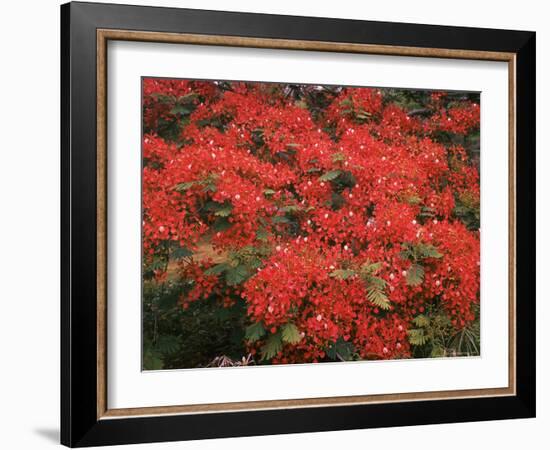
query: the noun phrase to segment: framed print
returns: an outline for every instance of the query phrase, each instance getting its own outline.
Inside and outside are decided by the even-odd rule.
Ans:
[[[62,444],[84,446],[535,417],[535,33],[528,32],[70,2],[62,7],[62,159],[62,328]]]

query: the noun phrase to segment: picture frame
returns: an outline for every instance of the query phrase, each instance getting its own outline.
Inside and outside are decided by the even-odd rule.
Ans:
[[[535,417],[535,340],[535,32],[303,17],[72,2],[61,6],[61,421],[61,444],[74,447],[306,432]],[[113,41],[221,47],[289,50],[299,55],[306,51],[452,60],[498,61],[508,64],[508,193],[508,299],[508,383],[507,387],[349,396],[331,396],[257,401],[223,402],[188,405],[151,405],[135,408],[110,408],[108,402],[107,349],[108,335],[107,268],[108,142],[107,95],[107,45]]]

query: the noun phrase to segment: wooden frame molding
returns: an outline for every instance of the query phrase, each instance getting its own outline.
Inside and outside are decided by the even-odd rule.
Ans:
[[[260,38],[104,29],[97,29],[97,36],[97,338],[97,418],[102,420],[136,416],[145,416],[249,411],[366,404],[488,397],[513,396],[516,392],[516,195],[516,53],[504,52],[397,46]],[[244,402],[117,409],[109,409],[107,402],[107,261],[107,132],[107,43],[111,40],[226,46],[373,54],[400,56],[483,60],[508,62],[509,80],[509,231],[509,386],[504,388],[463,390],[355,396]]]

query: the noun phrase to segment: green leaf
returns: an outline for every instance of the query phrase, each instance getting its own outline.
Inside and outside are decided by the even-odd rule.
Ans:
[[[190,93],[189,93],[179,97],[178,100],[179,103],[185,103],[193,100],[198,97],[198,94],[192,92]]]
[[[257,230],[256,235],[256,239],[261,241],[265,241],[267,240],[269,235],[265,228],[261,228]]]
[[[368,263],[364,263],[361,267],[362,272],[368,274],[372,274],[374,273],[382,267],[382,263],[380,262],[374,263],[366,262]]]
[[[307,173],[316,173],[321,171],[321,169],[317,168],[313,167],[315,168],[311,168],[307,170]]]
[[[207,211],[214,212],[218,210],[222,205],[213,201],[208,201],[203,205],[205,206],[203,208]]]
[[[419,215],[421,217],[434,217],[435,215],[435,210],[432,208],[426,207],[422,207],[421,211]]]
[[[411,195],[404,198],[405,202],[412,205],[417,205],[421,203],[422,199],[419,197],[415,195]]]
[[[183,105],[176,105],[171,109],[170,113],[176,115],[174,114],[179,114],[186,115],[191,113],[193,111],[187,107]]]
[[[321,181],[323,182],[326,181],[330,181],[335,179],[343,172],[340,170],[333,170],[328,172],[327,172],[318,178],[320,182]]]
[[[406,281],[409,286],[418,286],[423,282],[424,278],[424,269],[422,265],[416,264],[412,264],[407,272]]]
[[[282,341],[280,332],[275,334],[271,334],[268,338],[266,342],[261,348],[261,354],[263,360],[271,359],[277,355],[281,351],[283,347],[283,343]]]
[[[179,247],[173,249],[171,255],[174,259],[180,259],[192,256],[193,252],[187,248],[185,247],[181,247],[177,246]]]
[[[296,344],[301,341],[301,336],[297,327],[292,323],[288,323],[283,325],[281,330],[282,334],[282,341],[292,344]]]
[[[228,201],[223,203],[219,203],[212,201],[208,201],[204,206],[205,210],[213,212],[215,216],[222,217],[228,217],[233,209],[233,205]]]
[[[143,354],[143,370],[161,370],[164,365],[163,361],[160,355],[156,352],[150,349],[146,349]]]
[[[264,191],[263,192],[265,196],[270,196],[275,194],[276,192],[275,190],[271,189],[264,189]]]
[[[443,312],[441,312],[431,318],[432,322],[437,326],[443,328],[450,327],[452,324],[451,320],[447,314]]]
[[[220,217],[227,217],[231,214],[233,207],[231,204],[226,204],[215,212],[214,215]]]
[[[345,202],[345,201],[344,197],[340,194],[336,192],[332,192],[331,196],[331,200],[329,204],[332,208],[334,210],[338,210],[344,206]]]
[[[409,259],[413,256],[413,252],[410,244],[408,243],[404,243],[400,245],[403,250],[399,253],[400,258],[404,260],[408,260]]]
[[[166,311],[177,307],[179,303],[179,296],[177,295],[171,295],[171,293],[167,293],[166,295],[163,295],[158,298],[157,305],[160,311]],[[180,308],[182,307],[178,307],[178,311]]]
[[[345,160],[345,156],[343,153],[339,152],[338,152],[332,155],[332,161],[335,162],[343,161]]]
[[[364,110],[360,110],[356,115],[356,118],[364,120],[367,120],[371,118],[372,116],[372,114]]]
[[[171,96],[168,96],[164,94],[156,93],[154,93],[150,95],[160,101],[158,102],[165,103],[172,103],[175,101],[175,97]]]
[[[211,275],[218,275],[230,269],[231,267],[229,264],[225,263],[221,263],[211,267],[205,271],[204,270],[204,275],[210,276]]]
[[[422,314],[417,316],[413,319],[413,323],[418,327],[427,327],[430,323],[430,322],[429,318]]]
[[[444,256],[440,253],[436,247],[430,244],[420,244],[419,247],[420,252],[423,258],[440,258]]]
[[[386,285],[386,281],[384,279],[374,276],[371,275],[367,277],[367,282],[378,289],[381,290],[385,289]]]
[[[439,258],[444,257],[433,244],[424,244],[422,243],[414,244],[406,242],[406,243],[401,244],[402,249],[403,249],[400,253],[400,257],[405,260],[410,259],[413,261],[417,261],[421,259],[428,258]]]
[[[348,97],[346,98],[340,102],[340,106],[344,107],[347,106],[352,106],[353,104],[352,98]]]
[[[179,192],[183,192],[189,189],[194,186],[197,182],[195,181],[191,181],[189,182],[185,182],[177,184],[173,189]]]
[[[250,342],[254,342],[258,340],[263,336],[264,336],[266,332],[265,327],[264,327],[262,322],[258,322],[250,325],[245,329],[245,339]]]
[[[419,346],[423,345],[428,341],[428,337],[425,335],[424,331],[421,327],[420,329],[411,329],[407,331],[408,337],[408,339],[411,345],[415,345]]]
[[[272,218],[272,222],[275,223],[288,223],[291,221],[285,216],[276,216]]]
[[[149,264],[149,269],[152,270],[162,270],[165,268],[166,262],[164,259],[160,258],[154,258],[154,259],[150,265]]]
[[[468,214],[470,212],[470,208],[463,206],[456,206],[454,209],[454,214],[460,216]]]
[[[205,184],[202,190],[204,192],[215,192],[217,191],[217,187],[214,183],[210,182],[209,182]]]
[[[221,217],[213,223],[213,230],[217,232],[222,232],[227,230],[233,226],[233,223],[229,222],[226,217]]]
[[[240,264],[235,267],[231,267],[225,271],[225,279],[228,285],[234,286],[239,284],[248,279],[249,273],[245,265]]]
[[[169,335],[160,335],[156,343],[156,349],[163,354],[173,354],[177,352],[180,348],[180,341],[177,336]]]
[[[377,286],[372,285],[367,288],[367,297],[369,301],[378,307],[384,310],[390,310],[391,304],[389,300],[383,291]]]
[[[301,209],[301,207],[297,205],[288,205],[280,208],[280,211],[283,212],[291,212],[291,213],[300,211]]]
[[[331,272],[329,276],[335,278],[343,280],[345,280],[351,277],[357,273],[353,270],[349,269],[337,269],[332,272]]]
[[[355,353],[355,349],[352,343],[344,341],[344,338],[339,337],[334,344],[331,345],[327,350],[327,357],[332,360],[339,361],[343,360],[348,361],[353,359],[353,354]]]

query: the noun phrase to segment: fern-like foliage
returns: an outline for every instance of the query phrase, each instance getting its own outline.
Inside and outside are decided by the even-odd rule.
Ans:
[[[281,334],[282,333],[278,332],[270,335],[267,339],[265,343],[261,348],[262,360],[267,360],[271,359],[277,355],[281,351],[283,347],[283,343]]]
[[[370,283],[367,287],[367,297],[369,301],[378,307],[385,310],[390,310],[391,304],[388,298],[384,292],[385,280],[379,278],[373,277],[370,281]]]
[[[426,312],[420,314],[413,318],[412,323],[413,327],[408,330],[408,339],[415,357],[434,357],[457,356],[475,356],[480,354],[480,346],[479,309],[477,308],[475,312],[477,318],[473,322],[458,330],[454,328],[449,317],[440,305],[432,305],[426,306]]]
[[[293,323],[288,323],[282,326],[281,331],[282,340],[287,343],[292,344],[296,344],[300,342],[302,338],[298,329]]]
[[[425,270],[424,264],[429,264],[430,260],[435,259],[442,258],[443,256],[434,245],[430,244],[405,242],[401,246],[402,250],[400,253],[400,257],[405,260],[411,261],[411,265],[407,272],[406,281],[409,286],[420,286],[424,280]]]
[[[245,339],[250,342],[255,342],[267,333],[266,332],[265,327],[264,327],[262,322],[258,322],[250,325],[245,329]]]
[[[354,269],[350,268],[333,270],[330,274],[331,277],[342,280],[347,280],[356,276],[359,276],[365,284],[367,291],[367,297],[368,301],[383,310],[388,310],[391,308],[391,304],[385,292],[386,282],[383,278],[376,276],[376,272],[383,266],[379,261],[374,263],[367,261],[359,268]]]
[[[326,353],[328,358],[334,361],[352,361],[360,358],[356,351],[356,350],[352,343],[346,341],[341,337],[340,337],[326,349]]]
[[[423,283],[425,272],[424,268],[422,265],[413,263],[407,272],[406,281],[409,286],[418,286]]]
[[[447,343],[448,348],[455,354],[458,356],[476,356],[481,353],[480,338],[480,312],[479,305],[474,305],[475,320],[460,330],[455,332],[450,338]]]
[[[373,304],[383,310],[389,310],[391,306],[390,301],[385,293],[386,281],[382,278],[376,276],[376,272],[383,266],[380,262],[372,263],[369,261],[361,266],[360,275],[366,285],[367,291],[367,299]]]
[[[425,330],[423,328],[420,328],[416,329],[410,329],[407,331],[409,343],[412,345],[421,346],[427,343],[429,339],[429,337],[425,334]]]

